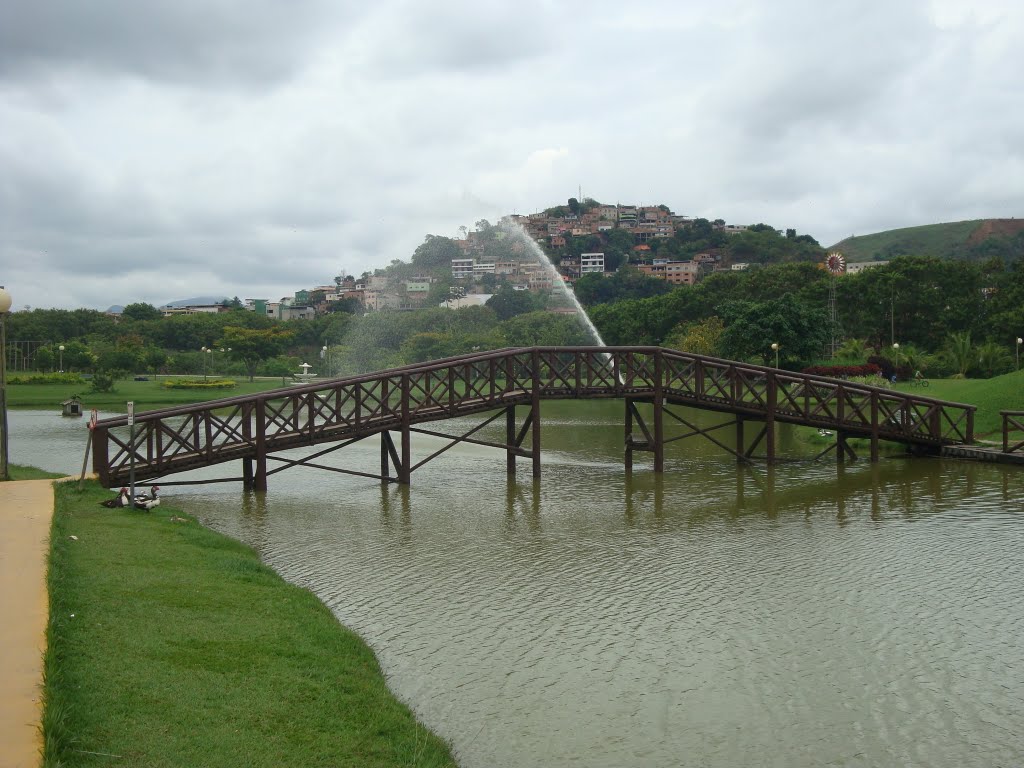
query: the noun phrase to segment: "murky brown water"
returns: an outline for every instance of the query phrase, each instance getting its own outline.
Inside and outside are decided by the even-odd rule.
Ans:
[[[650,473],[641,453],[632,480],[624,476],[621,460],[621,403],[544,403],[544,475],[535,485],[524,462],[517,482],[507,482],[502,452],[461,445],[415,473],[409,489],[314,470],[296,469],[272,477],[266,498],[244,493],[235,485],[167,489],[165,496],[218,529],[251,543],[285,578],[311,588],[375,649],[393,689],[438,733],[451,740],[463,766],[1011,766],[1024,760],[1021,714],[1024,710],[1024,472],[1017,468],[928,459],[886,458],[875,466],[791,463],[742,469],[708,443],[686,440],[674,443],[661,479]],[[337,455],[369,472],[379,463],[378,445],[369,441]],[[414,443],[416,459],[426,456],[434,440]],[[791,434],[784,442],[794,457],[803,450]]]

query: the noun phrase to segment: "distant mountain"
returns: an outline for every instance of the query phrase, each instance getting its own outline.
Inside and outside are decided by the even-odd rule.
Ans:
[[[112,315],[119,315],[123,313],[124,306],[120,305],[111,305],[105,312]]]
[[[226,301],[231,301],[230,297],[222,296],[208,296],[204,297],[199,297],[191,298],[169,302],[162,306],[171,307],[178,307],[200,305],[206,305],[219,304]]]
[[[897,229],[861,236],[851,236],[831,246],[827,250],[840,252],[851,262],[886,260],[902,255],[925,255],[946,258],[980,259],[995,256],[1014,258],[1024,255],[1024,218],[973,220]]]

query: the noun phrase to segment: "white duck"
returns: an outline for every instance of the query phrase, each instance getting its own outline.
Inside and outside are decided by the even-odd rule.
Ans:
[[[160,504],[160,500],[158,496],[159,486],[155,485],[151,487],[149,496],[141,495],[135,497],[134,502],[135,508],[145,510],[151,510]]]

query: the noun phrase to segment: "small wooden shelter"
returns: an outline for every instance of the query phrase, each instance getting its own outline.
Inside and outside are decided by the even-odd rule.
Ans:
[[[61,403],[62,409],[62,416],[69,417],[82,417],[82,408],[80,400],[77,396],[72,396],[70,399],[66,400]]]

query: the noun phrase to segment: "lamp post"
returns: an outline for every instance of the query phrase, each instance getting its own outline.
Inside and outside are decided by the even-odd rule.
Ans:
[[[59,366],[59,373],[63,373],[63,352],[65,349],[65,345],[62,344],[58,346],[59,351],[59,355],[60,359]]]
[[[322,345],[320,357],[324,361],[324,365],[326,372],[327,377],[330,378],[331,375],[330,370],[330,366],[329,349],[328,345]]]
[[[207,382],[208,356],[213,352],[212,348],[208,348],[204,345],[201,350],[203,361],[203,372],[204,382]]]
[[[2,436],[0,436],[0,480],[5,481],[10,480],[8,457],[8,429],[6,395],[6,319],[12,304],[12,296],[0,285],[0,425],[2,425]]]
[[[775,358],[775,367],[779,369],[779,353],[780,345],[776,342],[771,344],[771,348],[774,352]]]
[[[893,377],[893,381],[895,382],[897,374],[898,370],[899,362],[899,350],[900,346],[898,342],[894,342],[892,345],[892,349],[894,350],[895,365],[895,369],[897,369],[897,372],[894,372]]]
[[[1019,370],[1020,368],[1020,352],[1021,344],[1024,343],[1024,338],[1018,337],[1016,339],[1016,369]]]

